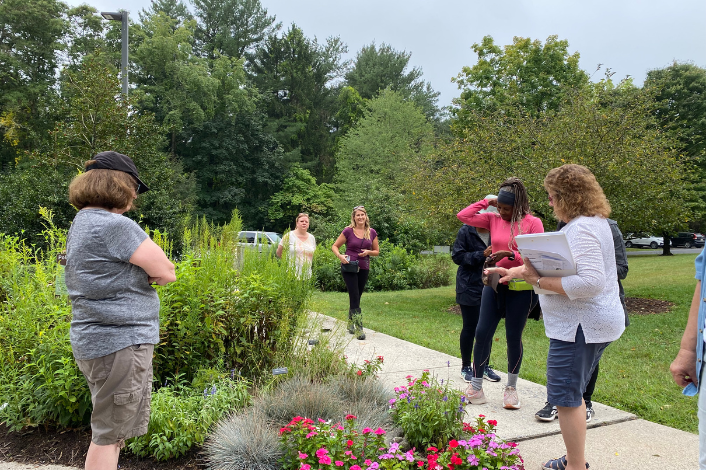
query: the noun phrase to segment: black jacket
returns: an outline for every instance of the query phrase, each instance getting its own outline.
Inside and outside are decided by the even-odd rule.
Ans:
[[[485,261],[485,257],[483,253],[487,246],[479,236],[475,228],[464,224],[460,229],[454,243],[451,255],[455,264],[459,265],[456,278],[456,300],[457,304],[474,306],[480,304],[483,287],[482,278],[482,269]]]

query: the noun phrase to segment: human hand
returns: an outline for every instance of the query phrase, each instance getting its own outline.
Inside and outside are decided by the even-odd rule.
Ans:
[[[522,274],[525,281],[530,284],[534,286],[541,277],[537,271],[533,266],[529,260],[530,259],[523,258],[525,268]]]
[[[506,257],[508,257],[513,256],[513,252],[505,250],[503,251],[499,251],[492,254],[491,256],[496,263]]]
[[[492,254],[492,247],[490,246],[488,246],[484,251],[483,253],[486,258]]]
[[[343,264],[349,264],[349,260],[348,259],[345,255],[340,255],[339,253],[339,256],[338,256],[342,263]]]
[[[485,200],[488,201],[488,205],[490,206],[497,207],[497,198],[490,198]]]
[[[523,273],[525,269],[525,266],[518,266],[510,269],[506,269],[504,274],[498,282],[506,283],[513,279],[523,278]]]
[[[362,250],[361,253],[358,254],[359,257],[364,257],[369,256],[370,250]]]
[[[680,349],[676,357],[670,366],[670,372],[675,382],[681,387],[685,387],[691,383],[698,385],[698,378],[696,372],[696,351],[694,350]]]
[[[501,276],[506,276],[509,271],[507,268],[499,267],[491,267],[485,269],[484,272],[485,275],[498,274]]]

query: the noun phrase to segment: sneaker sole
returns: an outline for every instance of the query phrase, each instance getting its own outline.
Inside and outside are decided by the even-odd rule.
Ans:
[[[552,418],[542,417],[535,415],[535,418],[540,421],[545,422],[549,422],[553,421],[558,418],[558,414],[556,414],[551,417]]]
[[[588,417],[587,416],[586,423],[590,423],[592,420],[592,415]]]
[[[500,382],[501,380],[501,378],[499,376],[497,379],[493,379],[488,376],[484,374],[483,379],[492,382]]]
[[[519,402],[515,405],[509,404],[505,404],[502,406],[506,409],[520,409],[521,407],[521,403]]]
[[[487,397],[482,397],[484,398],[479,398],[471,399],[467,398],[467,403],[474,405],[479,405],[487,403],[488,401]]]

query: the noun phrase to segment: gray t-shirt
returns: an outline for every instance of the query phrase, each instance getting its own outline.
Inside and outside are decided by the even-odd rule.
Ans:
[[[67,262],[65,272],[66,285],[72,305],[72,318],[70,336],[75,359],[84,360],[105,356],[135,344],[157,344],[159,340],[159,298],[154,288],[149,283],[147,273],[140,267],[129,263],[132,254],[148,236],[136,223],[127,217],[100,209],[82,209],[76,216],[69,231],[67,241]]]

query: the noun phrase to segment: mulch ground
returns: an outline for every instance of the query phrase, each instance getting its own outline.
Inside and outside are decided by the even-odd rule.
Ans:
[[[90,430],[68,430],[60,431],[37,428],[21,432],[8,432],[4,425],[0,425],[0,461],[11,461],[30,464],[40,464],[44,465],[53,464],[83,468],[91,436]],[[147,458],[143,459],[137,457],[125,450],[121,452],[119,463],[119,470],[184,470],[203,469],[204,465],[197,450],[193,450],[179,459],[162,462]]]
[[[655,299],[637,298],[626,298],[627,307],[629,314],[638,315],[648,315],[659,314],[669,312],[674,305],[672,302],[664,301]],[[454,304],[446,310],[453,314],[461,315],[460,305]]]

